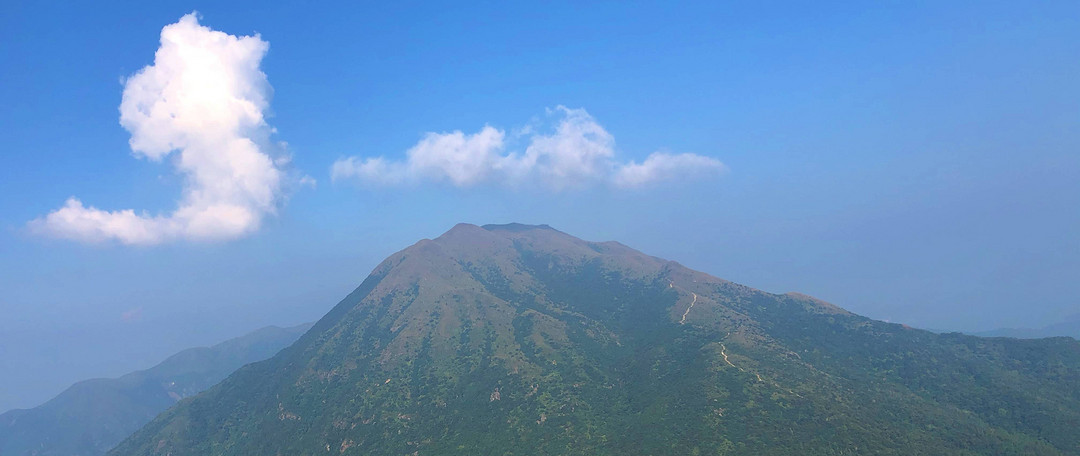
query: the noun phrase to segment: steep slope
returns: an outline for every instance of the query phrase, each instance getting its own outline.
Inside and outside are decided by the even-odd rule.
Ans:
[[[589,243],[544,226],[505,225],[488,226],[459,225],[435,240],[424,240],[386,259],[365,281],[293,345],[269,360],[244,367],[220,384],[159,416],[113,451],[112,455],[325,454],[378,455],[583,454],[1080,454],[1080,343],[1066,338],[1026,341],[937,334],[864,318],[804,295],[770,294],[703,274],[612,242]]]
[[[205,390],[245,364],[266,359],[298,339],[311,325],[306,324],[288,328],[267,327],[208,348],[195,348],[182,351],[150,369],[131,373],[116,379],[94,379],[77,383],[53,399],[36,408],[10,411],[0,416],[0,455],[29,455],[86,456],[101,455],[180,399]]]

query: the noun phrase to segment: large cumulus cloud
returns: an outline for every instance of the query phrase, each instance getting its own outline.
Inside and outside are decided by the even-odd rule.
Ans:
[[[208,240],[236,238],[257,230],[265,217],[274,213],[282,199],[286,174],[283,167],[287,159],[269,139],[273,131],[263,116],[269,107],[271,88],[260,66],[269,44],[258,36],[234,36],[200,25],[194,12],[163,28],[153,63],[125,80],[120,112],[120,124],[132,134],[129,143],[134,156],[157,162],[168,159],[183,178],[183,192],[177,208],[171,213],[154,215],[132,210],[104,210],[83,204],[78,198],[70,197],[62,207],[29,223],[32,230],[45,235],[88,242],[117,241],[126,244],[153,244],[177,240]]]

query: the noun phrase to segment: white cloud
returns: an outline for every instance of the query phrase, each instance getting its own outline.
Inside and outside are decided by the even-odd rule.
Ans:
[[[497,154],[503,147],[504,133],[487,125],[476,134],[466,135],[459,131],[444,134],[428,133],[413,147],[406,152],[406,162],[391,162],[381,157],[364,159],[353,157],[339,160],[332,165],[331,171],[332,179],[356,178],[366,182],[381,184],[399,184],[425,179],[449,182],[457,186],[469,186],[482,181],[506,165],[505,158]]]
[[[544,135],[531,124],[515,130],[510,139],[525,137],[528,143],[523,151],[508,151],[507,136],[502,130],[487,126],[471,136],[458,131],[448,133],[428,133],[414,146],[406,151],[404,160],[396,161],[381,157],[367,158],[351,157],[339,159],[330,167],[333,180],[353,179],[369,185],[395,185],[425,181],[444,182],[460,187],[489,183],[511,186],[536,183],[555,189],[578,188],[597,183],[605,183],[620,187],[634,187],[670,180],[714,175],[725,167],[716,159],[692,154],[653,153],[642,164],[616,162],[614,137],[583,109],[571,109],[560,106],[547,112],[558,119],[553,131]]]
[[[62,208],[29,223],[32,231],[51,236],[89,242],[114,240],[126,244],[152,244],[183,239],[192,240],[231,239],[256,231],[264,217],[275,212],[282,199],[287,157],[272,157],[270,151],[285,147],[271,143],[272,128],[265,122],[264,113],[269,107],[271,88],[259,65],[269,46],[258,35],[237,37],[201,25],[194,12],[163,28],[153,64],[144,68],[125,81],[120,111],[120,124],[132,134],[129,143],[134,156],[160,162],[172,153],[171,161],[183,178],[183,193],[177,209],[169,215],[150,215],[129,210],[107,211],[85,206],[76,198],[70,198]]]
[[[715,158],[686,153],[682,154],[672,154],[661,152],[651,153],[641,165],[633,161],[619,167],[613,177],[613,184],[622,187],[637,187],[660,181],[694,177],[701,177],[719,174],[726,169],[725,165]]]
[[[576,187],[602,178],[609,173],[614,155],[614,138],[583,109],[569,109],[559,105],[554,112],[563,116],[556,128],[555,132],[549,135],[537,134],[533,135],[522,159],[516,163],[518,173],[536,172],[545,184],[555,188]]]

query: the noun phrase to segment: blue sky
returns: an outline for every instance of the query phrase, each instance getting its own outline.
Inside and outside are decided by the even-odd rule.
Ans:
[[[141,369],[184,347],[210,344],[268,324],[288,325],[318,319],[388,254],[461,223],[543,222],[588,240],[616,240],[717,276],[774,292],[803,291],[868,316],[925,327],[964,330],[1046,325],[1080,312],[1080,5],[1073,2],[866,2],[721,4],[614,3],[521,5],[346,4],[310,6],[268,3],[142,2],[110,5],[10,4],[0,22],[0,311],[0,410],[34,405],[80,379]],[[192,186],[178,166],[179,150],[156,162],[129,146],[134,123],[120,124],[125,82],[154,61],[162,28],[197,10],[201,25],[237,38],[257,33],[269,50],[249,55],[268,80],[267,105],[252,128],[271,137],[259,150],[292,157],[275,182],[271,209],[241,198],[259,222],[207,237],[172,211],[199,205],[182,196]],[[130,209],[179,221],[141,245],[68,239],[30,224],[61,208],[70,196],[103,211]],[[521,165],[531,147],[548,160],[563,152],[561,127],[590,132],[601,157],[564,182],[545,178],[553,168]],[[443,153],[456,130],[465,142],[450,151],[488,155],[461,186],[436,162],[405,162],[408,150]],[[620,169],[659,152],[670,166],[645,185],[618,185]],[[332,179],[330,166],[350,156],[358,163],[380,156],[391,166]],[[190,153],[218,150],[202,141]],[[676,163],[671,157],[695,157],[706,161]]]

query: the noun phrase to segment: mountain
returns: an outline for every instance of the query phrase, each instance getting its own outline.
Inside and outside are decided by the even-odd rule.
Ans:
[[[461,224],[434,240],[423,240],[387,258],[351,293],[293,345],[266,361],[245,366],[214,387],[167,410],[112,451],[110,455],[361,455],[870,454],[1080,454],[1080,343],[1064,338],[1033,340],[993,339],[930,332],[868,319],[802,294],[771,294],[697,272],[613,242],[586,242],[546,226]]]
[[[146,370],[134,372],[115,379],[96,379],[79,382],[44,404],[32,409],[12,410],[0,416],[0,455],[11,456],[90,456],[101,455],[182,398],[196,394],[217,383],[241,366],[268,358],[295,341],[312,324],[306,324],[288,328],[267,327],[208,348],[193,348],[177,353],[156,366]]]

